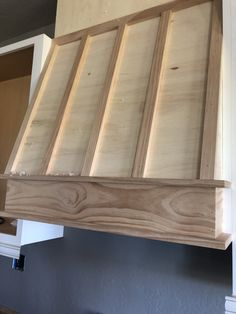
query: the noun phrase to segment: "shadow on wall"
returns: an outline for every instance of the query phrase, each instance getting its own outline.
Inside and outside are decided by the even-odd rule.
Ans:
[[[23,314],[137,314],[222,314],[224,310],[224,297],[231,294],[231,248],[226,252],[149,240],[68,228],[65,228],[65,238],[23,247],[22,254],[26,255],[25,271],[21,273],[10,270],[10,260],[6,258],[0,258],[0,303]]]

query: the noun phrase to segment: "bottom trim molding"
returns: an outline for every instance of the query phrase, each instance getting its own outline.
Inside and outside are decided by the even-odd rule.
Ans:
[[[14,258],[18,259],[20,255],[21,246],[20,248],[20,246],[16,246],[8,244],[5,244],[0,242],[0,255],[6,256],[7,257]]]
[[[226,300],[225,303],[225,314],[234,314],[234,313],[236,314],[236,297],[228,297],[228,296],[224,299]]]

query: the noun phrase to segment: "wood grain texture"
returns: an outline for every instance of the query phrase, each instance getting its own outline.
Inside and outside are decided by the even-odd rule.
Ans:
[[[168,29],[170,21],[171,15],[171,11],[166,11],[161,15],[156,42],[152,64],[150,79],[148,89],[146,102],[139,136],[135,158],[134,163],[132,174],[133,177],[143,177],[145,167],[148,148],[150,137],[151,130],[153,117],[158,94],[158,90],[160,85],[162,70],[164,59],[164,55],[165,49],[168,33]]]
[[[55,126],[53,130],[52,136],[48,145],[45,155],[43,159],[41,173],[46,175],[50,161],[55,145],[56,141],[61,125],[66,109],[73,91],[72,89],[74,85],[75,81],[80,80],[80,76],[85,60],[88,48],[89,42],[89,36],[86,36],[81,39],[77,54],[74,61],[66,88],[57,114],[55,122]]]
[[[35,103],[37,99],[38,95],[45,80],[45,75],[50,67],[51,62],[53,58],[54,50],[55,46],[56,45],[52,44],[50,51],[48,55],[42,71],[37,85],[34,94],[30,103],[27,110],[22,123],[16,140],[5,170],[5,173],[11,174],[10,173],[15,170],[16,163],[19,155],[20,155],[25,138],[26,134],[26,130],[31,116],[33,112],[33,109],[35,109]]]
[[[0,82],[14,79],[31,75],[32,70],[33,52],[33,47],[28,48],[6,54],[0,56]]]
[[[179,11],[172,15],[167,46],[166,56],[158,99],[153,119],[153,123],[147,157],[145,172],[145,177],[193,179],[198,178],[200,169],[201,147],[207,73],[207,68],[209,56],[209,46],[211,15],[211,2]]]
[[[25,132],[20,150],[12,168],[12,172],[24,172],[30,174],[39,174],[41,170],[44,157],[52,135],[53,133],[55,122],[60,105],[63,98],[76,55],[80,42],[75,42],[67,45],[55,48],[51,61],[51,63],[46,74],[42,85],[32,112]]]
[[[150,20],[129,26],[127,32],[126,41],[120,66],[114,81],[114,87],[105,114],[102,128],[101,128],[99,140],[90,175],[97,176],[122,176],[127,177],[131,176],[140,126],[141,122],[150,74],[154,50],[156,36],[159,22],[159,18]]]
[[[226,244],[220,243],[216,238],[215,230],[217,216],[215,214],[217,189],[170,187],[143,186],[137,185],[88,183],[23,181],[9,180],[5,211],[0,215],[23,217],[30,220],[39,220],[71,226],[143,237],[160,240],[195,244],[204,246],[204,242],[213,244],[220,248],[224,248]],[[230,236],[225,236],[226,243]]]
[[[54,175],[50,175],[44,176],[46,175],[27,176],[11,175],[0,174],[0,182],[8,180],[31,181],[41,181],[74,182],[91,182],[95,183],[120,184],[154,185],[157,186],[170,186],[193,187],[220,188],[231,188],[231,184],[229,181],[221,180],[203,180],[195,179],[197,180],[175,179],[163,179],[141,178],[135,178],[129,177],[131,178],[117,177],[94,177],[92,176],[88,177],[82,176]]]
[[[117,29],[116,31],[109,32],[96,36],[91,37],[86,59],[80,74],[80,79],[74,82],[72,97],[67,107],[59,134],[54,149],[51,161],[49,166],[48,173],[53,174],[67,174],[72,173],[77,175],[81,174],[81,170],[83,166],[85,155],[88,145],[89,140],[94,123],[97,118],[98,107],[101,101],[108,69],[117,33]]]
[[[205,113],[203,134],[201,159],[200,178],[207,179],[214,178],[215,172],[216,153],[217,139],[217,132],[218,112],[219,104],[220,84],[221,62],[222,40],[222,0],[214,0],[213,3],[212,15],[211,30],[210,49],[208,71],[208,75],[206,96]]]
[[[176,11],[207,2],[212,0],[177,0],[173,1],[169,0],[151,0],[147,1],[139,0],[125,0],[115,1],[111,0],[103,3],[99,0],[83,0],[78,2],[77,0],[71,0],[71,4],[70,6],[66,0],[59,0],[57,8],[56,33],[56,44],[64,44],[79,39],[88,32],[94,34],[98,34],[103,32],[110,31],[118,27],[122,24],[131,23],[135,23],[160,16],[162,12],[171,10],[172,12]]]
[[[114,49],[111,58],[110,64],[108,68],[107,75],[104,88],[100,102],[98,106],[98,109],[90,137],[81,173],[82,176],[89,176],[91,169],[94,157],[98,143],[99,137],[101,131],[107,104],[109,101],[112,91],[115,77],[119,67],[120,63],[120,55],[122,54],[124,45],[125,35],[127,27],[126,25],[122,25],[117,32],[117,37],[114,45]]]

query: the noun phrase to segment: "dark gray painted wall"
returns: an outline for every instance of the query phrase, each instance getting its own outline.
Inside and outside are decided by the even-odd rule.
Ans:
[[[26,270],[22,273],[11,270],[11,259],[0,257],[0,304],[13,308],[23,314],[149,314],[224,314],[224,297],[231,294],[231,250],[224,252],[148,240],[65,228],[65,238],[23,247],[22,253],[26,255]]]
[[[158,242],[149,240],[98,233],[67,228],[63,239],[27,246],[22,249],[22,253],[26,255],[26,270],[22,273],[11,270],[11,259],[0,257],[0,304],[13,308],[22,314],[157,314],[222,314],[224,310],[224,297],[231,294],[231,249],[225,252]],[[11,11],[5,10],[6,14],[4,19],[0,16],[0,38],[4,38],[6,44],[45,32],[48,36],[53,36],[53,25],[45,26],[54,22],[54,17],[50,20],[46,19],[44,25],[39,20],[36,24],[43,28],[32,31],[35,27],[35,23],[30,27],[30,11],[37,11],[31,5],[27,19],[28,23],[7,24],[14,29],[8,31],[18,37],[10,40],[4,32],[7,21],[6,15]],[[24,3],[39,5],[41,0],[24,1]],[[5,4],[11,4],[12,1],[3,0]],[[16,10],[10,14],[19,14]],[[40,15],[34,14],[35,19]],[[50,0],[51,4],[56,2]]]

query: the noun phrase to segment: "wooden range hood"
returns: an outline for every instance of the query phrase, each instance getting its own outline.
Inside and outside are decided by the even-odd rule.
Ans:
[[[231,186],[221,175],[219,148],[219,99],[222,35],[221,0],[178,0],[55,39],[35,94],[23,124],[5,172],[1,177],[2,193],[6,196],[1,216],[41,221],[89,229],[222,249],[226,249],[231,241],[231,235],[223,233],[223,190]]]

